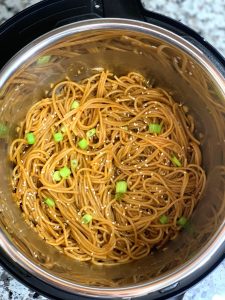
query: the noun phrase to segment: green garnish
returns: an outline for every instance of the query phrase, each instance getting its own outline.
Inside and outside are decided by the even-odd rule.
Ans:
[[[189,222],[187,222],[187,223],[184,227],[188,234],[192,235],[193,237],[196,233],[195,229],[193,225],[194,224],[192,224]]]
[[[161,215],[163,216],[160,216],[159,220],[161,224],[167,224],[168,222],[168,217],[165,215]]]
[[[89,144],[87,140],[83,138],[84,139],[82,139],[78,142],[78,146],[83,150],[84,150],[88,147],[88,143]]]
[[[60,181],[62,179],[59,171],[55,171],[53,174],[53,179],[56,181]]]
[[[122,129],[127,131],[128,130],[128,126],[125,126],[121,127]]]
[[[54,207],[55,205],[55,201],[54,200],[50,198],[46,198],[44,201],[44,203],[50,207]]]
[[[86,134],[87,138],[89,138],[93,137],[96,133],[96,129],[95,128],[91,128],[93,129],[88,130]]]
[[[33,145],[31,144],[35,144],[36,140],[34,133],[30,132],[26,134],[26,139],[28,144]]]
[[[59,142],[63,140],[63,134],[60,132],[56,132],[58,133],[54,133],[53,136],[55,142]]]
[[[87,224],[90,223],[93,218],[92,217],[90,214],[85,214],[82,218],[82,222],[83,224]]]
[[[149,132],[152,133],[160,134],[161,132],[162,126],[160,124],[156,123],[150,123],[148,126]]]
[[[187,226],[187,219],[183,216],[179,218],[177,222],[177,224],[181,226],[181,227],[185,227],[186,224]]]
[[[71,172],[71,170],[66,166],[62,168],[59,170],[60,177],[61,176],[63,178],[68,178],[70,176]]]
[[[77,101],[73,101],[71,105],[71,109],[77,109],[80,105],[81,104]]]
[[[192,224],[187,221],[186,225],[184,227],[185,229],[188,233],[189,234],[193,236],[195,234],[195,230],[193,224]]]
[[[182,165],[178,158],[177,158],[174,154],[171,158],[172,163],[176,166],[179,167],[183,166]]]
[[[0,138],[5,136],[8,132],[8,127],[2,123],[0,123]]]
[[[116,194],[122,194],[127,192],[127,182],[125,181],[118,181],[116,184]]]
[[[71,162],[71,167],[72,169],[76,169],[78,165],[78,160],[76,159],[72,159]]]
[[[47,55],[43,56],[39,58],[38,59],[36,63],[38,64],[36,65],[41,65],[45,64],[49,62],[51,57],[50,55]]]

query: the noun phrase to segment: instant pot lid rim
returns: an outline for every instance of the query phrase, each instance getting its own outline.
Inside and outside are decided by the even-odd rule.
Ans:
[[[175,36],[178,43],[175,45],[184,50],[190,55],[189,51],[191,50],[192,55],[195,59],[198,58],[198,62],[202,64],[203,67],[213,74],[217,82],[225,94],[224,80],[222,75],[205,55],[205,54],[189,42],[168,30],[160,27],[156,25],[148,24],[138,21],[134,21],[126,19],[98,19],[96,20],[91,20],[78,22],[63,26],[48,33],[38,38],[26,46],[7,63],[0,74],[0,86],[4,84],[16,70],[26,62],[27,58],[33,57],[31,55],[37,54],[42,50],[49,46],[49,42],[53,43],[59,40],[65,36],[69,36],[78,32],[82,32],[87,30],[104,29],[125,29],[155,35],[158,37],[164,37],[166,42],[174,41]],[[201,255],[202,251],[198,254],[202,258],[201,263],[194,261],[188,268],[189,272],[187,272],[187,265],[183,265],[183,277],[179,275],[174,280],[170,280],[170,284],[181,280],[199,269],[210,260],[211,256],[220,248],[225,240],[225,230],[224,223],[221,227],[214,236],[214,242],[212,242],[214,246],[212,254],[209,249],[212,249],[208,247],[206,252]],[[140,296],[168,286],[168,282],[163,284],[155,286],[155,289],[150,288],[148,283],[141,285],[131,287],[125,287],[117,290],[121,291],[120,296],[124,297],[132,295],[133,296]],[[81,287],[86,291],[79,294],[87,295],[87,288],[89,291],[89,295],[93,295],[92,291],[96,291],[99,296],[99,288],[90,287],[73,284],[77,287]],[[9,254],[3,242],[4,236],[1,230],[0,237],[0,244],[7,254]],[[115,291],[115,289],[105,288],[101,288],[102,292],[106,292]],[[17,251],[15,247],[11,245],[14,249],[16,251],[25,258],[22,254]],[[49,276],[47,272],[40,270],[45,273]],[[141,288],[145,290],[140,292]],[[75,293],[79,293],[77,289]],[[102,296],[106,296],[106,294],[102,294]],[[8,256],[12,257],[14,256],[10,255]],[[158,280],[163,280],[159,278]]]

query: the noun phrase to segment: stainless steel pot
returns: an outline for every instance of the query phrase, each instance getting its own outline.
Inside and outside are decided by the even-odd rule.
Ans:
[[[225,170],[224,166],[225,158],[225,88],[224,69],[213,57],[209,57],[190,42],[174,33],[159,26],[123,19],[99,19],[74,23],[61,27],[42,36],[24,48],[5,65],[0,74],[0,122],[9,127],[0,139],[0,226],[0,246],[3,252],[14,264],[41,281],[62,291],[75,295],[83,295],[100,298],[128,298],[148,295],[155,298],[170,293],[173,289],[181,290],[184,285],[190,284],[203,273],[205,269],[209,269],[225,251],[225,192],[224,188]],[[17,123],[24,117],[29,107],[44,95],[50,83],[60,80],[67,74],[76,81],[95,73],[99,68],[106,68],[119,75],[132,71],[138,71],[158,85],[168,90],[177,101],[185,104],[196,121],[197,134],[201,140],[204,167],[207,173],[207,185],[203,198],[195,210],[191,221],[193,230],[181,232],[177,239],[168,243],[163,251],[159,251],[144,259],[116,267],[97,267],[73,261],[46,244],[24,223],[19,210],[15,205],[11,197],[10,184],[11,169],[7,157],[8,146],[15,135]],[[35,62],[43,55],[50,55],[54,63],[50,63],[47,68],[40,69]],[[76,55],[68,57],[59,52],[67,46],[72,47]],[[98,36],[98,40],[92,38]]]

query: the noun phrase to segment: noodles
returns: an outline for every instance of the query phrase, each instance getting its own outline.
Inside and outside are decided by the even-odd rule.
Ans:
[[[194,136],[194,126],[193,119],[185,113],[185,109],[174,101],[172,97],[165,90],[148,86],[144,77],[137,73],[132,72],[125,76],[117,77],[107,71],[103,71],[78,83],[68,79],[55,85],[47,98],[43,99],[32,106],[20,126],[18,138],[13,141],[10,150],[10,159],[14,164],[12,179],[14,197],[21,209],[26,221],[47,243],[56,247],[61,252],[79,261],[90,261],[95,264],[118,264],[145,257],[156,248],[161,248],[168,240],[176,238],[180,229],[185,226],[202,194],[205,184],[205,174],[201,166],[201,153],[198,140]]]

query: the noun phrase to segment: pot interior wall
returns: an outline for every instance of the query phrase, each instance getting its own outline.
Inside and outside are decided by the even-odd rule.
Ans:
[[[173,272],[197,255],[208,243],[223,223],[225,218],[224,177],[225,138],[224,117],[224,99],[219,87],[204,68],[181,50],[158,38],[135,32],[119,30],[81,32],[62,40],[32,57],[12,75],[6,84],[2,87],[0,97],[0,121],[6,125],[9,131],[0,137],[0,222],[2,229],[16,248],[48,272],[54,275],[76,283],[114,287],[149,281]],[[207,173],[207,185],[204,195],[195,210],[191,222],[191,229],[182,231],[176,240],[168,242],[163,250],[154,253],[147,258],[117,267],[99,267],[77,262],[63,255],[40,239],[24,222],[19,209],[15,204],[11,196],[11,188],[10,179],[12,167],[8,160],[8,146],[16,134],[17,123],[22,120],[31,105],[47,95],[50,83],[59,81],[68,76],[76,81],[96,73],[100,68],[107,69],[117,75],[125,74],[131,71],[139,72],[144,75],[151,85],[165,88],[178,102],[186,105],[189,109],[189,113],[194,117],[196,126],[196,137],[200,138],[203,157],[203,165]],[[41,66],[36,65],[36,60],[43,55],[51,55],[51,61]]]

